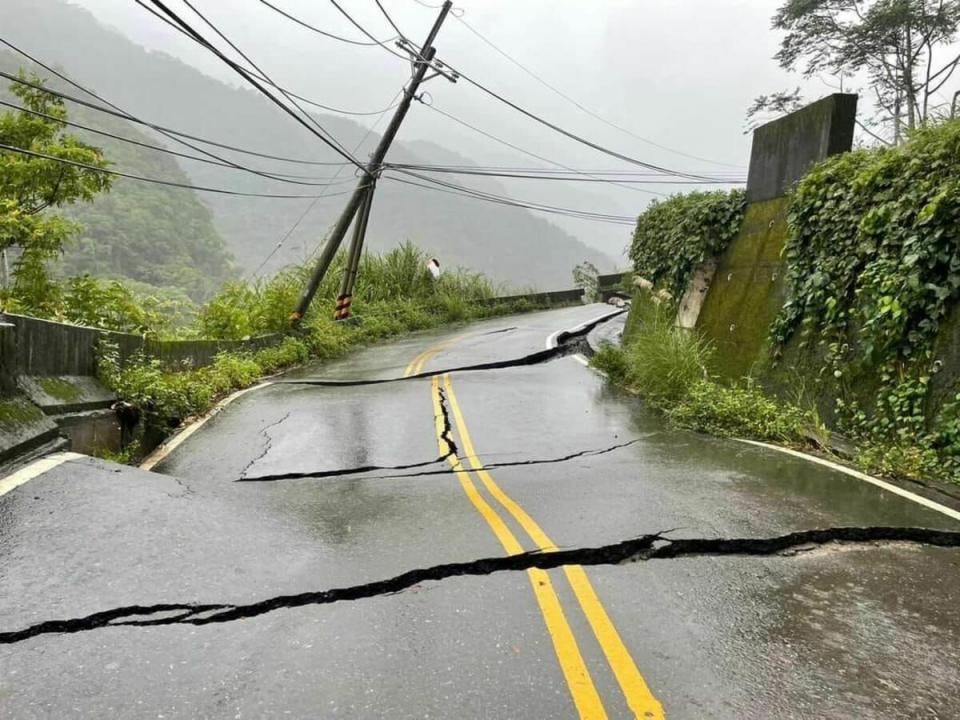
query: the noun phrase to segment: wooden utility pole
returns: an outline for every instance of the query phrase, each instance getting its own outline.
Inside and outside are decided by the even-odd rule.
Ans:
[[[397,133],[424,78],[436,52],[433,42],[452,5],[451,0],[445,0],[438,16],[420,52],[413,51],[414,72],[401,101],[389,125],[367,164],[365,171],[326,243],[316,263],[313,274],[302,292],[297,306],[290,319],[294,326],[299,325],[342,242],[344,237],[368,190],[373,184],[388,150]]]

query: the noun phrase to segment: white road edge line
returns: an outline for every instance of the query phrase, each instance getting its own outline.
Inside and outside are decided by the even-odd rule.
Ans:
[[[869,483],[943,514],[955,520],[960,521],[960,512],[952,509],[890,483],[837,463],[805,453],[787,448],[758,441],[743,439],[736,439],[738,442],[774,450],[830,468]]]
[[[61,452],[44,457],[33,462],[0,480],[0,497],[20,486],[50,471],[67,461],[85,458],[86,456],[78,453],[68,452]]]
[[[149,471],[165,458],[228,405],[242,396],[252,391],[272,385],[274,381],[265,381],[237,391],[229,395],[219,402],[209,411],[197,419],[167,441],[163,443],[145,458],[139,466],[140,469]]]
[[[960,521],[960,512],[899,487],[890,483],[837,463],[802,452],[764,442],[735,438],[739,442],[780,452],[833,469],[876,486],[912,501],[930,509],[943,514],[955,520]],[[550,349],[557,346],[556,338],[563,332],[574,332],[593,322],[604,319],[618,313],[609,313],[581,324],[569,330],[559,330],[550,335],[546,341],[546,348]],[[573,358],[584,365],[605,376],[603,372],[589,365],[589,361],[580,354],[574,354]]]

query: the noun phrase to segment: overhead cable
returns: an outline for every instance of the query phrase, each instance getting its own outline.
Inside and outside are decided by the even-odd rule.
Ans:
[[[148,177],[111,169],[104,168],[19,147],[0,143],[0,150],[51,161],[91,171],[149,183],[204,192],[236,196],[281,199],[304,199],[316,197],[311,195],[300,195],[265,193],[254,193],[202,186]],[[337,195],[346,194],[353,191],[343,191]]]

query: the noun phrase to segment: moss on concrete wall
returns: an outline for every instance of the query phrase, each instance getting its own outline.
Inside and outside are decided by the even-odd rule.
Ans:
[[[786,215],[788,202],[785,197],[749,204],[739,234],[721,258],[698,320],[697,327],[716,347],[714,371],[724,378],[737,379],[766,364],[769,328],[784,301],[784,268],[781,254],[787,235]]]
[[[9,399],[0,400],[0,426],[7,428],[12,428],[24,424],[41,420],[44,418],[42,411],[34,405],[22,399],[14,398]]]
[[[45,393],[51,397],[61,401],[66,404],[74,402],[80,399],[83,394],[80,389],[70,382],[62,378],[56,377],[45,377],[38,379],[38,383]]]

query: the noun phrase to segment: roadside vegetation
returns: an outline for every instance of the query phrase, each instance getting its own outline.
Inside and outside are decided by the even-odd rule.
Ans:
[[[287,267],[270,278],[223,280],[210,270],[209,244],[196,243],[203,258],[178,258],[181,267],[163,267],[163,274],[191,280],[178,287],[158,287],[142,281],[89,275],[64,276],[76,263],[64,263],[64,254],[77,243],[96,255],[80,224],[71,219],[77,204],[88,203],[112,190],[112,177],[97,171],[112,165],[102,150],[67,132],[64,101],[42,90],[14,84],[9,92],[27,110],[0,113],[0,143],[28,149],[36,156],[0,150],[0,250],[12,272],[0,284],[0,310],[163,340],[244,340],[259,338],[258,349],[220,353],[209,367],[171,366],[147,356],[122,357],[116,345],[104,340],[100,350],[99,375],[103,382],[132,407],[140,419],[134,443],[125,449],[121,460],[136,457],[146,431],[156,440],[189,417],[209,410],[220,397],[286,368],[312,360],[336,358],[358,347],[415,330],[535,308],[529,302],[489,303],[499,291],[485,276],[456,268],[434,279],[427,268],[428,254],[407,242],[384,254],[366,253],[361,260],[350,322],[333,322],[333,306],[346,263],[346,252],[339,253],[318,290],[313,307],[296,332],[291,331],[290,316],[313,264]],[[185,220],[187,232],[208,233],[192,215]],[[107,270],[129,273],[130,267],[106,264]],[[89,167],[66,165],[42,156],[64,159]],[[154,193],[152,203],[175,204],[174,198],[159,199]],[[140,190],[122,195],[125,202]],[[138,261],[151,264],[149,253]]]
[[[721,381],[711,372],[712,346],[695,332],[674,326],[674,307],[641,290],[630,313],[642,315],[641,319],[633,319],[633,329],[625,346],[603,345],[592,359],[593,365],[607,374],[610,380],[642,396],[648,404],[662,411],[675,426],[725,437],[736,437],[784,443],[795,446],[809,445],[821,430],[814,412],[768,397],[754,380],[748,378],[733,384]]]
[[[593,359],[596,366],[664,411],[676,425],[719,435],[771,440],[794,445],[822,444],[825,417],[832,430],[852,440],[857,449],[856,464],[869,472],[912,479],[932,478],[960,482],[960,370],[945,353],[960,322],[960,120],[917,130],[900,146],[863,149],[830,158],[814,167],[789,197],[788,235],[784,251],[787,299],[770,330],[767,358],[756,365],[752,376],[732,381],[712,374],[713,347],[695,332],[673,327],[677,301],[698,265],[717,256],[735,235],[739,224],[736,195],[692,193],[655,204],[640,217],[631,250],[639,285],[623,348],[606,347]],[[725,212],[708,211],[726,205]]]
[[[858,150],[823,161],[802,180],[791,197],[789,216],[790,235],[785,249],[790,299],[783,307],[770,335],[774,361],[800,363],[816,381],[818,394],[829,399],[835,408],[837,427],[862,445],[860,462],[870,470],[913,478],[925,476],[960,481],[960,390],[956,382],[956,367],[945,368],[937,347],[957,328],[960,278],[960,120],[912,132],[908,142],[900,146]]]
[[[291,267],[264,281],[228,283],[220,293],[198,311],[195,332],[204,338],[234,340],[269,335],[287,334],[277,344],[258,350],[219,353],[211,366],[169,368],[156,359],[140,356],[122,362],[117,349],[104,344],[98,373],[105,384],[143,413],[144,426],[155,433],[176,427],[188,417],[206,412],[226,393],[252,385],[264,377],[306,361],[338,358],[351,350],[406,333],[476,319],[531,310],[538,307],[525,301],[492,304],[485,302],[495,296],[495,287],[482,276],[464,271],[448,272],[435,282],[426,267],[427,254],[408,243],[382,255],[367,254],[362,259],[352,321],[336,323],[331,316],[345,255],[339,255],[319,290],[313,308],[296,334],[289,334],[289,317],[310,267]],[[124,459],[137,455],[137,443],[125,451]]]

